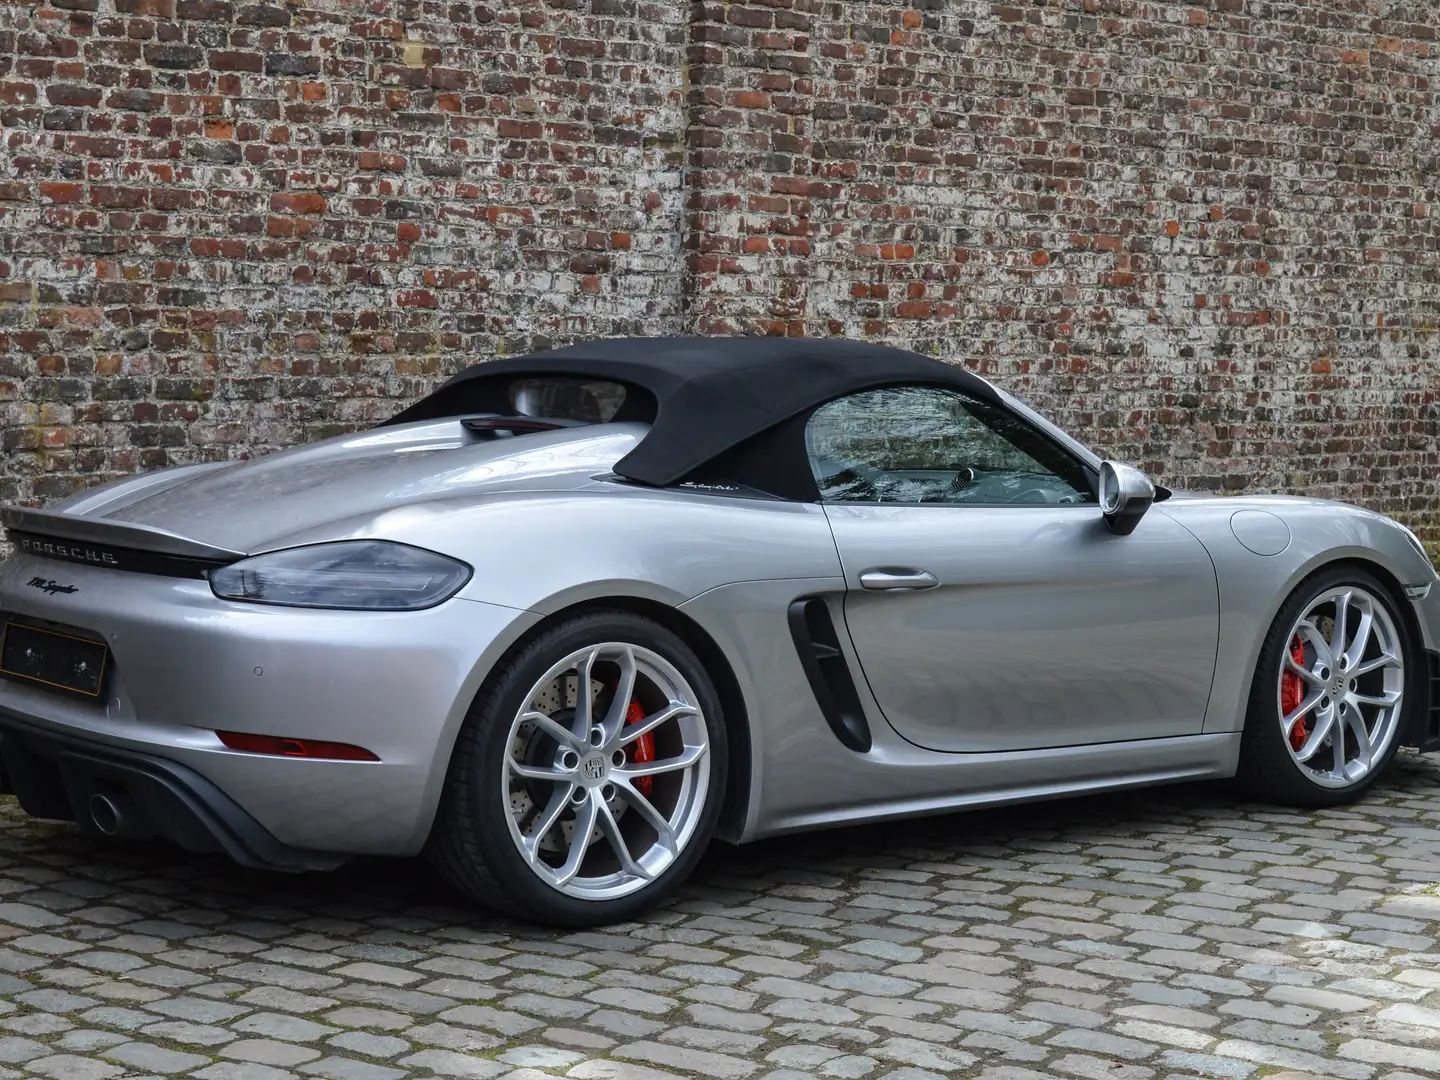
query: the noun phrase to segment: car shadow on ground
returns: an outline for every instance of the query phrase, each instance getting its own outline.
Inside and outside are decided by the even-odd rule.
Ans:
[[[329,872],[286,874],[249,870],[216,856],[196,856],[159,842],[116,842],[91,839],[72,825],[30,820],[9,797],[0,801],[0,878],[18,876],[39,883],[53,876],[55,891],[84,896],[83,879],[106,884],[154,914],[182,908],[208,908],[236,918],[290,922],[314,915],[342,918],[398,917],[523,937],[555,936],[559,933],[508,921],[467,903],[420,859],[360,859]],[[1016,857],[1067,844],[1094,843],[1131,834],[1154,836],[1156,829],[1193,827],[1207,819],[1217,823],[1277,809],[1244,802],[1228,783],[1208,781],[900,820],[776,837],[737,847],[721,843],[712,845],[690,880],[666,906],[744,902],[747,895],[789,884],[804,886],[861,874],[871,876],[916,864]],[[1377,789],[1377,798],[1433,785],[1434,774],[1408,754]]]

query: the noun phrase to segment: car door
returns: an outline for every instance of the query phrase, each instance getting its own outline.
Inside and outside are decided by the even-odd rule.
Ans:
[[[905,386],[862,392],[821,406],[808,420],[805,443],[846,576],[845,621],[864,675],[886,720],[906,739],[926,748],[962,752],[1010,751],[1200,734],[1214,671],[1218,633],[1218,590],[1213,566],[1202,544],[1163,512],[1153,508],[1129,536],[1113,535],[1104,523],[1086,467],[1020,415],[948,388]]]

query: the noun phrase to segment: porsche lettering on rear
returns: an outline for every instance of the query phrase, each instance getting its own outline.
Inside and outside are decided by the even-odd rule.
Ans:
[[[15,554],[0,565],[0,753],[22,806],[36,816],[70,815],[97,836],[159,837],[265,869],[324,870],[357,855],[424,855],[473,900],[526,918],[577,926],[631,918],[678,889],[710,842],[1191,779],[1238,777],[1253,798],[1315,807],[1361,799],[1403,747],[1440,748],[1440,588],[1420,542],[1405,527],[1369,512],[1302,496],[1187,496],[1098,455],[1015,399],[960,367],[870,342],[684,338],[601,341],[475,365],[375,428],[245,461],[187,467],[120,481],[44,509],[0,509]]]
[[[115,566],[118,560],[113,553],[94,548],[61,541],[44,540],[21,535],[16,538],[18,548],[23,553],[69,561],[82,562],[105,566]]]

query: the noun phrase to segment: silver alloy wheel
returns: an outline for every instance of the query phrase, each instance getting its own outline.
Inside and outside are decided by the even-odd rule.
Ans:
[[[1319,786],[1330,788],[1350,787],[1364,779],[1385,756],[1397,734],[1401,720],[1405,682],[1404,657],[1400,636],[1385,603],[1363,588],[1349,585],[1331,588],[1312,601],[1295,624],[1288,638],[1277,689],[1277,703],[1283,742],[1305,776]]]
[[[609,900],[628,895],[663,874],[689,842],[703,814],[709,783],[709,733],[695,693],[675,667],[655,652],[629,643],[609,642],[584,648],[559,661],[532,687],[511,726],[500,780],[509,800],[508,824],[511,837],[525,862],[540,879],[567,896],[589,900]]]

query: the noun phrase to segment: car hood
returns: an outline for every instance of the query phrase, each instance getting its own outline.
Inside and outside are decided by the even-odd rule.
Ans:
[[[491,439],[466,430],[458,420],[416,423],[340,437],[246,461],[163,470],[88,491],[42,513],[61,535],[111,542],[176,551],[202,548],[249,555],[320,537],[333,525],[335,538],[366,531],[388,515],[424,504],[479,500],[499,493],[587,487],[640,441],[648,427],[642,424],[606,424]],[[181,542],[147,544],[147,536]],[[12,521],[14,528],[42,528]]]

